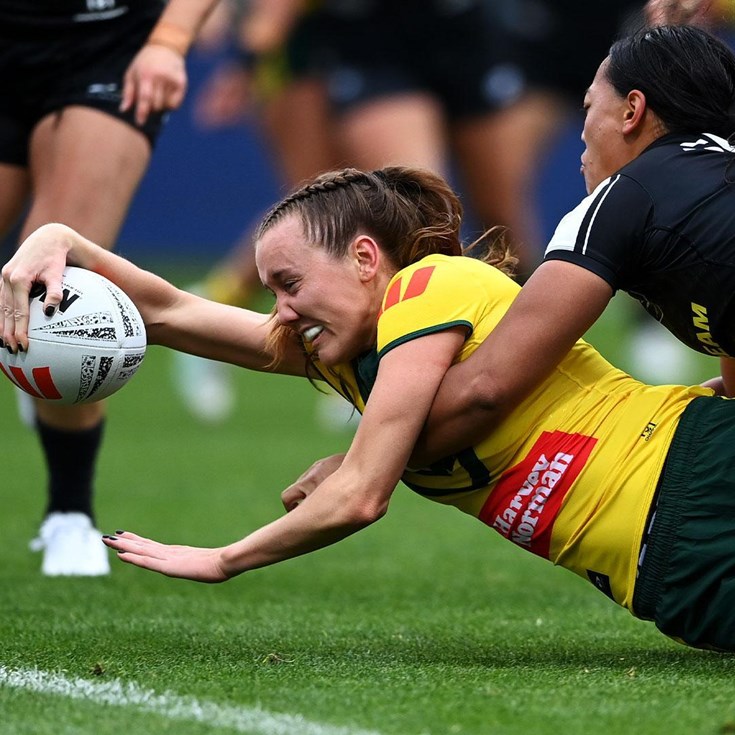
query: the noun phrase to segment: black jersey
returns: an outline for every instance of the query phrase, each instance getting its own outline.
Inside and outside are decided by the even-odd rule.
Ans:
[[[735,356],[735,149],[725,140],[712,134],[675,135],[660,137],[639,156],[601,184],[559,223],[544,258],[569,261],[594,272],[608,282],[614,290],[623,290],[640,301],[647,310],[688,347],[707,354]]]
[[[0,0],[0,26],[5,29],[23,30],[28,28],[41,29],[61,29],[79,24],[85,24],[116,19],[132,11],[139,15],[150,13],[159,16],[163,5],[163,0]]]

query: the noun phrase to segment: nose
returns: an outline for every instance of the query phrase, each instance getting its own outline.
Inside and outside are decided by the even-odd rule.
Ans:
[[[276,308],[278,320],[281,325],[290,326],[299,320],[300,316],[296,310],[292,307],[287,299],[278,298],[277,301]]]

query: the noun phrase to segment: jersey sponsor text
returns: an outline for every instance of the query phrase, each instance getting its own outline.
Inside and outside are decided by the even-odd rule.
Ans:
[[[696,337],[702,345],[702,349],[709,354],[716,356],[726,356],[727,354],[713,338],[710,332],[709,320],[707,310],[704,306],[691,302],[692,314],[692,320],[696,333]]]
[[[556,431],[542,433],[526,458],[503,474],[488,498],[480,513],[479,519],[513,542],[543,557],[548,558],[552,528],[564,497],[586,462],[597,440],[593,437]]]

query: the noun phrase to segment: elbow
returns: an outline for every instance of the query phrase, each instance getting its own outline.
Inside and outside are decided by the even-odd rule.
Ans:
[[[145,323],[148,343],[185,351],[190,351],[186,341],[182,339],[182,334],[186,333],[190,326],[184,316],[187,312],[186,299],[186,293],[172,286],[167,289],[161,288],[146,297],[140,299],[137,305]]]
[[[463,382],[461,389],[461,395],[459,398],[461,403],[471,409],[487,412],[496,412],[502,407],[504,396],[497,383],[490,376],[481,372],[473,375],[467,380]]]
[[[360,502],[346,508],[342,519],[344,526],[352,532],[361,530],[381,519],[387,513],[388,503]]]
[[[376,522],[386,514],[392,493],[399,478],[387,480],[360,464],[347,466],[349,460],[345,459],[340,468],[335,471],[300,507],[308,506],[310,500],[322,498],[328,503],[323,507],[329,519],[326,523],[333,528],[351,533],[362,529]]]

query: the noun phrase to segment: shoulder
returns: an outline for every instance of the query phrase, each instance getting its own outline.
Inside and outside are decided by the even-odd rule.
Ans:
[[[423,335],[459,326],[471,333],[489,310],[502,307],[507,308],[519,290],[518,285],[497,269],[481,261],[464,256],[431,255],[399,271],[387,287],[378,322],[378,352],[382,355],[392,346]]]
[[[594,272],[615,288],[621,271],[628,262],[631,253],[646,239],[655,207],[648,188],[622,170],[600,183],[598,187],[560,221],[546,249],[545,258],[567,260]]]
[[[594,229],[617,232],[622,229],[629,229],[634,215],[641,214],[646,215],[652,205],[652,201],[649,191],[638,179],[624,169],[601,182],[594,191],[582,200],[576,207],[563,217],[556,229],[547,250],[583,248],[588,241]]]
[[[505,289],[514,292],[519,288],[513,280],[497,269],[475,258],[464,256],[451,256],[435,254],[426,257],[400,270],[391,280],[386,290],[383,303],[383,311],[401,301],[422,296],[428,299],[437,297],[457,289],[471,290],[491,287]]]

